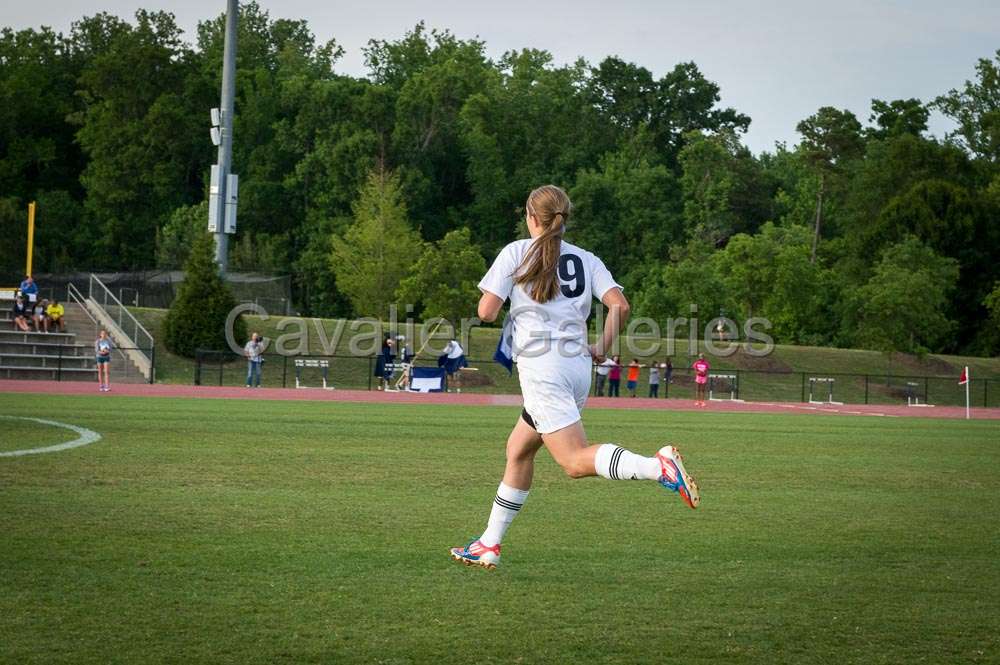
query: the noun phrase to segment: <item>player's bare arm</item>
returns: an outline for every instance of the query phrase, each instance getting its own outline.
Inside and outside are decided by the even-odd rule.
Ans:
[[[497,296],[484,290],[478,305],[478,317],[484,322],[492,322],[496,320],[503,305],[504,301]]]
[[[612,348],[615,340],[627,321],[630,313],[630,305],[620,288],[611,288],[601,299],[608,312],[603,332],[600,338],[590,349],[592,357],[599,362],[604,362],[607,350]],[[479,308],[482,310],[482,301]]]

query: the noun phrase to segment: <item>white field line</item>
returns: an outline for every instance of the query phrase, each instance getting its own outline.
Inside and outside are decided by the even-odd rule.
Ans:
[[[0,415],[0,418],[9,419],[25,420],[70,430],[78,434],[77,438],[67,442],[39,448],[0,452],[0,457],[15,457],[33,454],[51,453],[91,444],[101,439],[101,435],[91,430],[81,427],[60,422],[36,418]]]

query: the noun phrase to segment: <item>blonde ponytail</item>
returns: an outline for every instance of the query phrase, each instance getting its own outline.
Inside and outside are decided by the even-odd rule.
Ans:
[[[536,218],[543,230],[529,248],[522,262],[514,274],[514,282],[525,286],[531,298],[538,303],[543,304],[555,298],[559,290],[558,269],[562,239],[571,209],[571,205],[568,195],[560,188],[553,185],[545,185],[531,192],[527,201],[527,212]]]

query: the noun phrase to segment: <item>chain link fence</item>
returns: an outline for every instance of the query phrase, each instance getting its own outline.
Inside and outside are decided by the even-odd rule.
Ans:
[[[172,304],[185,277],[184,270],[152,270],[148,271],[93,273],[125,307],[148,307],[166,309]],[[234,273],[226,273],[225,280],[237,301],[241,303],[251,303],[262,307],[272,314],[284,315],[292,313],[291,292],[291,277],[286,275],[271,275],[260,273]],[[68,284],[74,283],[81,288],[89,282],[92,272],[72,273],[40,273],[33,275],[41,296],[51,300],[54,296],[61,299],[66,293]],[[22,277],[0,286],[18,286]]]

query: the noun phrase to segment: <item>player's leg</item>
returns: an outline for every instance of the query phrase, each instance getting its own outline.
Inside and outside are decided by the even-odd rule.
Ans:
[[[700,497],[697,485],[687,472],[679,454],[673,446],[663,446],[654,457],[644,457],[614,444],[588,444],[582,422],[578,421],[574,424],[543,436],[545,446],[570,477],[579,478],[597,475],[610,480],[655,480],[668,489],[677,492],[690,508],[697,507]]]
[[[486,529],[481,536],[464,547],[449,550],[452,558],[468,565],[477,565],[492,569],[499,563],[501,542],[508,528],[521,509],[528,495],[533,477],[534,458],[542,443],[542,439],[527,418],[521,416],[507,440],[507,459],[504,475],[493,501]]]

